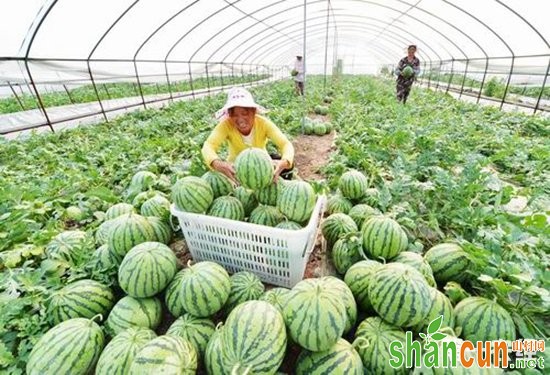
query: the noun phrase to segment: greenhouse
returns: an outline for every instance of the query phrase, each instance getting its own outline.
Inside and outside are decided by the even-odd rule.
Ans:
[[[550,2],[541,0],[293,0],[279,1],[121,0],[117,1],[7,0],[1,2],[0,45],[0,373],[12,374],[378,374],[547,374],[550,324]]]

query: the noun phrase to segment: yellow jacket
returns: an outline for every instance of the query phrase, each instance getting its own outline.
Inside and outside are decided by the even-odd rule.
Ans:
[[[228,142],[228,161],[233,162],[239,153],[249,147],[254,147],[261,148],[265,150],[268,139],[272,140],[279,150],[283,159],[288,160],[292,166],[294,157],[294,149],[292,144],[273,122],[262,116],[256,114],[252,131],[252,135],[251,146],[245,143],[241,134],[232,124],[228,118],[221,121],[213,130],[205,142],[202,149],[202,154],[206,164],[210,167],[213,161],[221,158],[216,154],[222,144],[226,141]]]

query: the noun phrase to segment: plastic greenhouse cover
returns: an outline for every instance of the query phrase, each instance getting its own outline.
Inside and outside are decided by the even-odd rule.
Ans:
[[[27,67],[19,58],[29,57],[29,69],[35,81],[41,82],[51,80],[76,82],[89,79],[90,69],[104,80],[117,80],[139,71],[140,75],[159,76],[169,69],[171,73],[206,70],[206,65],[222,63],[271,66],[289,66],[304,49],[304,25],[305,31],[306,70],[311,73],[323,73],[327,61],[329,73],[337,59],[343,59],[346,73],[376,73],[383,64],[394,64],[404,55],[408,44],[418,44],[417,54],[426,67],[443,61],[474,59],[469,66],[484,70],[486,57],[546,55],[542,57],[524,57],[515,59],[513,69],[525,73],[544,74],[548,65],[550,26],[547,18],[550,13],[550,0],[331,0],[270,0],[192,0],[94,0],[2,0],[0,4],[0,12],[3,16],[0,31],[0,82],[24,83],[28,78]],[[506,74],[511,68],[511,59],[503,59],[500,63],[492,61],[490,69]]]

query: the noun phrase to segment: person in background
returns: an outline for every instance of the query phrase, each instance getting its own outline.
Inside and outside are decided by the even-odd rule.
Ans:
[[[302,95],[303,97],[304,91],[304,65],[303,60],[301,55],[297,55],[296,60],[294,64],[294,70],[296,73],[295,77],[294,75],[295,87],[295,91],[297,95]]]
[[[248,90],[238,87],[229,91],[226,103],[221,110],[217,112],[216,116],[220,121],[215,127],[205,142],[202,148],[202,154],[205,162],[208,167],[224,174],[237,184],[236,175],[233,163],[239,153],[250,147],[266,149],[266,145],[269,139],[275,144],[281,155],[271,155],[275,165],[274,176],[275,183],[279,176],[286,179],[292,179],[294,152],[293,145],[275,124],[267,118],[259,115],[266,110],[256,103]],[[217,153],[221,146],[227,142],[228,146],[228,156],[227,161],[222,160]]]
[[[413,83],[420,71],[420,61],[415,55],[417,49],[416,45],[409,45],[407,50],[408,52],[407,56],[401,59],[398,63],[395,73],[397,75],[396,88],[396,94],[398,102],[405,104],[409,95]],[[408,66],[412,67],[414,74],[407,76],[403,75],[403,70]]]

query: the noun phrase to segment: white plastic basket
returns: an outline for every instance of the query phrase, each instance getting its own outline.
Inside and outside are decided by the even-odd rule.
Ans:
[[[171,213],[177,217],[188,247],[195,261],[208,260],[221,264],[231,273],[245,270],[254,273],[264,282],[275,285],[291,288],[303,278],[306,264],[315,244],[319,227],[319,223],[323,213],[326,200],[325,196],[319,195],[311,217],[306,227],[299,230],[289,230],[270,227],[244,222],[180,211],[172,204]]]

